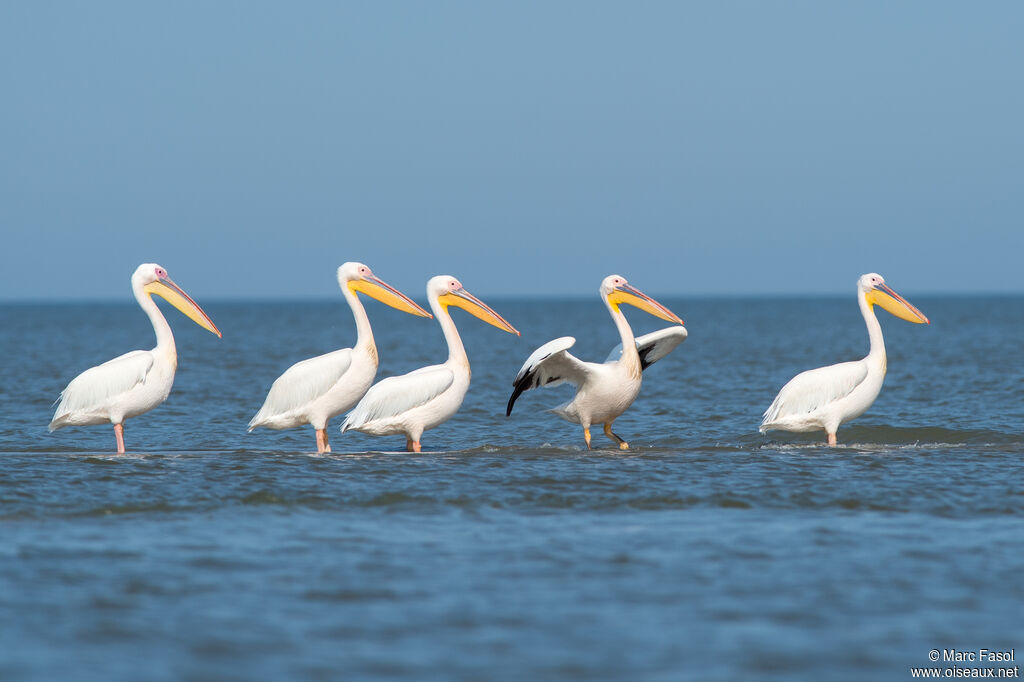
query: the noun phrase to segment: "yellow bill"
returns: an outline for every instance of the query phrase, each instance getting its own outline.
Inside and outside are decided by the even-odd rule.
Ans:
[[[617,311],[620,304],[629,304],[661,319],[683,325],[683,321],[666,307],[628,284],[622,284],[608,295],[608,299]]]
[[[444,307],[453,306],[461,308],[478,318],[500,329],[519,336],[520,332],[513,327],[492,309],[477,298],[463,289],[442,294],[438,300]]]
[[[145,293],[159,295],[201,327],[215,334],[221,339],[221,333],[208,315],[179,287],[168,278],[164,278],[148,284],[144,287]]]
[[[878,305],[898,318],[914,323],[921,323],[930,324],[928,318],[915,307],[883,283],[884,291],[879,289],[873,289],[867,292],[866,298],[869,305]]]
[[[407,313],[423,317],[432,318],[431,314],[418,305],[408,297],[375,276],[371,275],[362,279],[351,281],[348,285],[352,291],[363,293],[389,306]]]

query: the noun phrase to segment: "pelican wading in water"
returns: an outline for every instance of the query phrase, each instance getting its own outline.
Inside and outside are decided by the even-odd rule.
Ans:
[[[458,280],[450,276],[435,276],[427,282],[427,295],[430,306],[441,327],[449,349],[449,356],[445,363],[421,368],[404,375],[385,378],[370,389],[359,403],[348,415],[341,428],[343,432],[351,429],[372,435],[405,434],[407,451],[420,452],[422,433],[447,421],[459,410],[470,383],[470,366],[462,341],[448,310],[450,306],[458,307],[504,331],[518,335],[518,331],[488,306],[465,290]]]
[[[568,382],[578,387],[573,399],[551,410],[565,420],[582,425],[586,447],[591,448],[590,426],[603,423],[605,435],[623,449],[628,449],[628,443],[611,430],[612,423],[632,404],[640,390],[643,370],[668,354],[688,336],[681,319],[661,304],[628,284],[625,278],[612,274],[601,282],[600,293],[620,334],[621,344],[614,348],[604,363],[583,362],[569,353],[568,349],[574,345],[575,337],[562,337],[546,343],[531,354],[517,374],[513,383],[514,389],[508,402],[506,414],[510,415],[516,400],[523,392],[534,388]],[[676,325],[636,338],[619,306],[629,304]]]
[[[340,288],[353,313],[357,330],[357,341],[354,348],[345,348],[298,362],[285,371],[273,384],[262,407],[249,423],[249,431],[261,426],[273,429],[287,429],[311,423],[316,432],[318,453],[331,452],[326,429],[329,419],[353,407],[371,386],[378,367],[378,356],[369,320],[357,293],[363,293],[394,308],[411,314],[430,318],[430,314],[405,295],[376,277],[367,265],[348,261],[338,268],[337,277]]]
[[[861,275],[857,283],[858,303],[867,327],[870,343],[869,354],[861,360],[841,363],[805,371],[797,375],[784,386],[764,414],[759,429],[761,433],[773,430],[801,432],[825,430],[828,445],[836,445],[839,425],[858,417],[870,407],[880,392],[887,369],[886,356],[881,326],[874,312],[874,306],[878,305],[899,318],[914,323],[930,323],[926,316],[885,284],[884,278],[875,273]]]
[[[69,383],[61,393],[56,411],[49,427],[50,432],[64,427],[113,423],[118,453],[125,453],[123,430],[124,420],[147,412],[165,401],[171,390],[177,365],[176,347],[170,326],[152,298],[154,294],[163,298],[201,327],[221,337],[220,332],[206,313],[180,288],[171,280],[163,267],[151,263],[140,265],[131,277],[132,290],[139,305],[150,319],[157,339],[155,349],[132,351],[84,371]]]

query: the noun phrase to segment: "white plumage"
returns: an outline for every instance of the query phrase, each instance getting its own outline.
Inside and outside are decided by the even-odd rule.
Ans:
[[[85,371],[70,382],[60,395],[59,403],[49,428],[50,432],[68,425],[92,425],[111,422],[118,423],[129,417],[135,416],[151,409],[165,400],[171,388],[170,383],[162,381],[152,400],[140,400],[133,396],[133,391],[144,387],[147,376],[156,363],[156,351],[135,350],[113,359]],[[155,387],[158,382],[150,382]]]
[[[373,435],[385,435],[404,432],[404,425],[413,422],[422,424],[422,430],[428,430],[447,420],[449,412],[458,410],[466,391],[449,392],[455,381],[455,371],[444,365],[436,365],[418,369],[408,374],[385,378],[371,388],[355,410],[347,418],[342,430],[354,429]]]
[[[809,430],[821,428],[822,424],[818,424],[813,417],[818,411],[852,395],[855,391],[869,376],[869,363],[863,359],[805,371],[797,375],[784,386],[763,416],[764,423],[774,426],[763,428],[772,428],[787,418],[795,424],[803,421],[808,423]]]
[[[666,356],[688,337],[688,332],[684,326],[674,326],[655,331],[635,338],[635,343],[642,366],[644,370],[652,364]],[[622,356],[622,344],[620,343],[610,352],[605,362],[615,362]]]
[[[588,364],[571,355],[568,351],[576,342],[575,337],[565,336],[550,341],[535,350],[527,359],[517,374],[513,383],[517,385],[529,376],[530,389],[539,386],[555,386],[568,382],[578,386],[583,383],[588,373]],[[618,352],[621,356],[621,344]]]
[[[315,428],[318,452],[331,452],[326,430],[328,420],[355,405],[371,386],[378,367],[378,356],[369,320],[357,293],[363,292],[395,308],[417,315],[431,317],[428,313],[406,296],[378,279],[363,263],[346,263],[338,268],[337,275],[339,286],[352,311],[357,327],[357,342],[353,348],[345,348],[301,361],[293,365],[275,380],[261,408],[249,423],[249,432],[258,427],[284,429],[309,424]]]
[[[113,423],[119,453],[124,453],[123,420],[143,414],[165,401],[172,387],[177,364],[176,348],[170,327],[150,295],[155,294],[163,297],[198,324],[220,337],[220,333],[210,319],[189,296],[169,279],[165,270],[157,264],[143,264],[138,267],[131,277],[132,290],[140,306],[150,319],[157,337],[157,345],[154,349],[132,351],[85,371],[72,380],[62,392],[53,418],[49,426],[50,432],[68,426],[91,425],[105,423]]]
[[[600,293],[619,331],[622,340],[601,364],[582,361],[567,351],[576,343],[573,336],[560,337],[541,346],[529,356],[513,381],[514,390],[508,402],[506,414],[510,415],[516,400],[523,392],[542,386],[556,386],[566,381],[577,387],[577,392],[571,400],[553,409],[554,413],[571,422],[582,425],[587,448],[591,445],[590,425],[603,423],[605,434],[623,449],[628,449],[628,443],[611,431],[611,425],[634,401],[640,390],[643,370],[669,353],[688,336],[681,319],[662,305],[632,287],[621,276],[611,275],[601,282]],[[619,308],[620,303],[627,303],[678,325],[635,338],[629,325]]]
[[[868,330],[870,343],[869,354],[863,359],[804,371],[797,375],[784,386],[764,414],[759,430],[763,433],[769,430],[781,430],[797,432],[825,430],[829,445],[837,444],[836,432],[839,426],[863,414],[873,403],[880,392],[887,369],[887,363],[881,327],[872,307],[877,304],[902,319],[917,323],[928,323],[928,318],[887,286],[881,276],[873,272],[862,276],[858,281],[858,302]]]
[[[287,429],[310,423],[317,429],[324,428],[327,420],[339,412],[332,410],[330,395],[332,389],[341,393],[355,394],[355,400],[369,387],[369,383],[356,381],[354,375],[345,376],[351,368],[354,351],[349,347],[300,361],[292,366],[273,382],[263,405],[249,423],[249,431],[259,426],[277,429]],[[360,364],[376,369],[376,364],[369,358],[363,358]],[[375,372],[364,372],[372,383]],[[341,382],[347,378],[347,385]],[[366,383],[361,390],[360,383]],[[339,399],[344,402],[344,394]]]
[[[446,363],[421,368],[404,375],[386,378],[371,388],[355,408],[347,416],[341,431],[356,430],[372,435],[405,434],[408,451],[420,452],[422,433],[443,423],[456,414],[462,403],[470,383],[470,364],[460,337],[448,310],[449,306],[454,305],[499,328],[518,335],[518,331],[485,304],[465,290],[459,281],[449,276],[436,276],[427,283],[427,295],[430,306],[442,328],[450,352]]]

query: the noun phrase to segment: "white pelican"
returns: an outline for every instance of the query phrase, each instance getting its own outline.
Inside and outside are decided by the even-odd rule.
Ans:
[[[883,278],[874,272],[860,276],[857,284],[859,305],[868,330],[870,345],[869,354],[861,360],[841,363],[805,371],[797,375],[784,386],[764,414],[759,429],[761,433],[771,430],[803,432],[824,429],[829,445],[837,445],[836,433],[839,425],[860,416],[869,408],[879,394],[887,368],[884,342],[880,324],[872,307],[877,304],[895,316],[914,323],[930,323],[926,316],[886,285]]]
[[[517,374],[513,383],[514,389],[508,402],[506,415],[510,415],[516,400],[523,392],[540,386],[555,385],[568,381],[578,388],[573,399],[551,410],[565,420],[582,425],[587,448],[591,446],[590,425],[603,423],[605,435],[618,444],[620,449],[628,449],[628,443],[611,431],[611,425],[634,401],[640,390],[643,370],[669,353],[688,336],[680,318],[664,306],[628,284],[624,277],[611,274],[601,282],[600,293],[619,331],[622,341],[610,354],[603,364],[582,361],[567,352],[575,343],[575,337],[562,337],[546,343],[531,354]],[[655,316],[678,324],[635,339],[629,325],[619,307],[623,303],[632,305]]]
[[[449,350],[446,363],[421,368],[404,375],[385,378],[370,389],[359,403],[347,416],[340,430],[345,431],[352,429],[373,435],[405,434],[407,451],[421,452],[421,433],[445,422],[457,412],[469,387],[471,374],[468,358],[458,332],[448,310],[449,306],[459,307],[482,320],[518,336],[519,332],[488,306],[465,290],[458,280],[450,276],[443,275],[431,278],[427,284],[427,296],[431,309],[441,325]]]
[[[286,370],[273,384],[262,407],[249,424],[249,431],[261,426],[273,429],[287,429],[311,423],[316,432],[318,453],[331,452],[326,429],[328,420],[354,406],[372,384],[378,368],[378,355],[368,317],[356,292],[361,292],[396,309],[415,315],[430,318],[430,314],[406,296],[378,278],[363,263],[347,262],[338,268],[337,277],[340,288],[353,313],[357,330],[357,341],[354,348],[345,348],[298,362]]]
[[[61,393],[58,406],[49,427],[50,432],[68,426],[113,423],[119,453],[124,453],[123,424],[125,419],[145,413],[165,401],[172,387],[177,361],[175,342],[169,325],[150,295],[155,294],[162,297],[200,326],[221,338],[221,333],[202,309],[180,288],[169,279],[166,270],[158,264],[141,264],[131,276],[131,286],[136,299],[152,323],[157,339],[156,348],[146,351],[138,350],[127,353],[85,371],[72,380]]]

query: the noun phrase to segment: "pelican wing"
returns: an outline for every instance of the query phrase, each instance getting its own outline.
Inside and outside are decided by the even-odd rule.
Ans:
[[[389,377],[373,385],[347,417],[340,430],[357,429],[372,421],[397,417],[432,400],[443,393],[454,383],[454,372],[441,364],[419,369],[404,375]]]
[[[792,378],[780,391],[763,416],[762,427],[779,419],[810,413],[847,396],[867,377],[867,364],[862,361],[854,361],[837,364],[805,371]]]
[[[298,362],[289,368],[273,383],[262,407],[249,424],[250,431],[264,420],[305,406],[325,394],[338,383],[351,366],[353,349],[345,348]]]
[[[687,329],[680,325],[676,325],[635,338],[642,369],[646,370],[649,366],[667,355],[688,337]],[[604,363],[616,362],[621,357],[623,344],[619,343],[610,353]]]
[[[542,386],[557,385],[566,381],[578,386],[582,384],[589,372],[587,364],[567,352],[576,342],[574,337],[566,336],[551,341],[541,346],[529,356],[513,381],[514,390],[508,402],[506,416],[510,415],[515,401],[523,392]]]
[[[60,395],[59,403],[49,427],[50,432],[66,425],[66,417],[80,413],[88,413],[102,408],[118,396],[145,382],[146,378],[154,363],[154,358],[150,351],[136,350],[117,357],[83,372],[70,382]]]

